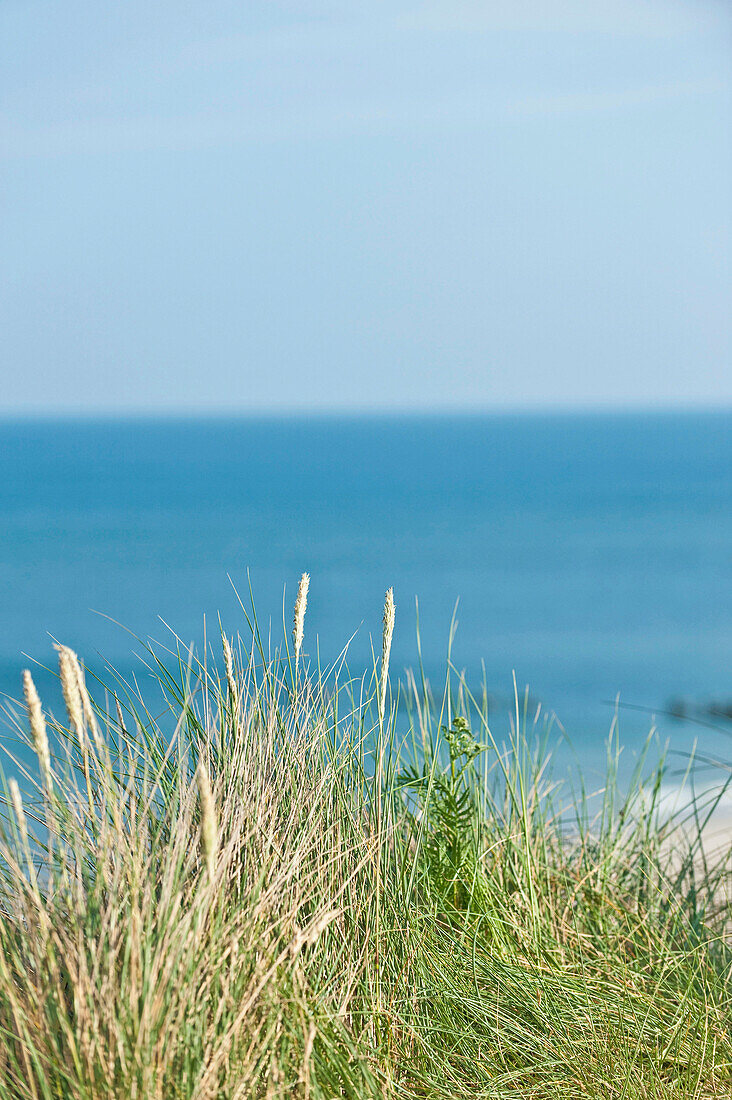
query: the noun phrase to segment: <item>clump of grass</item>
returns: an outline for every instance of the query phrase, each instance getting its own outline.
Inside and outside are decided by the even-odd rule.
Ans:
[[[29,674],[24,678],[30,745],[38,755],[38,776],[7,780],[0,848],[0,1098],[111,1100],[379,1097],[701,1098],[731,1095],[732,1059],[726,866],[704,867],[698,858],[699,835],[662,819],[659,795],[662,766],[637,775],[621,800],[610,754],[607,789],[598,815],[552,786],[549,750],[520,719],[505,744],[498,741],[464,681],[450,673],[442,700],[410,676],[386,712],[388,665],[394,622],[393,592],[386,595],[381,669],[356,682],[344,673],[312,676],[301,649],[307,584],[303,576],[295,619],[295,663],[283,652],[266,660],[255,622],[250,647],[222,638],[224,673],[220,678],[211,654],[175,653],[176,667],[151,648],[154,690],[145,697],[121,681],[95,702],[75,653],[58,648],[67,718],[44,716]]]

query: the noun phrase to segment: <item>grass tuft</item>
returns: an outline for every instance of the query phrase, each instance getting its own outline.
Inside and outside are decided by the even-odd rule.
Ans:
[[[382,666],[356,682],[344,671],[312,675],[301,650],[308,577],[304,574],[294,620],[294,665],[286,649],[267,658],[253,616],[251,645],[222,638],[223,675],[212,654],[177,650],[174,667],[149,649],[154,685],[145,696],[123,681],[92,699],[76,654],[58,647],[67,717],[44,715],[29,673],[24,680],[28,712],[27,745],[38,754],[38,777],[5,780],[0,844],[0,1100],[264,1100],[268,1098],[604,1098],[615,1100],[728,1097],[732,1092],[728,862],[703,863],[700,814],[683,823],[663,816],[660,797],[663,764],[638,771],[628,791],[618,790],[615,746],[610,745],[607,786],[597,813],[552,782],[550,745],[532,732],[520,710],[508,744],[499,743],[465,683],[450,670],[443,698],[435,700],[426,679],[409,676],[386,709],[388,665],[394,621],[393,593],[386,593]]]

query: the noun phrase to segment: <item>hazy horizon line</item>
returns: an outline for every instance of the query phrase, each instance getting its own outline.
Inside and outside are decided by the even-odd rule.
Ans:
[[[279,420],[301,421],[311,419],[325,420],[424,419],[459,419],[536,417],[625,416],[721,415],[732,413],[732,400],[719,403],[655,403],[651,404],[629,403],[574,405],[516,405],[475,407],[429,408],[398,407],[328,408],[318,407],[277,409],[272,407],[236,410],[226,409],[178,409],[174,410],[154,409],[147,410],[125,409],[6,411],[0,409],[0,424],[43,422],[149,422]]]

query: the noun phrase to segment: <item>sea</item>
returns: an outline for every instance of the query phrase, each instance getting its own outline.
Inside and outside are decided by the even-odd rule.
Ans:
[[[514,681],[538,730],[547,719],[565,757],[592,776],[601,775],[609,730],[616,721],[626,770],[637,759],[650,732],[680,775],[693,750],[700,761],[732,762],[732,411],[700,412],[178,419],[31,420],[0,422],[0,693],[0,744],[15,752],[11,717],[19,709],[21,669],[29,666],[50,709],[59,706],[52,641],[68,643],[103,678],[108,664],[146,688],[144,642],[216,644],[220,620],[228,634],[250,637],[244,607],[253,595],[260,630],[274,648],[288,631],[300,573],[311,574],[304,648],[311,662],[327,666],[347,648],[351,675],[370,667],[380,644],[384,590],[393,585],[397,611],[392,660],[394,682],[418,663],[417,622],[424,673],[440,694],[448,657],[473,690],[488,692],[491,724],[498,739],[507,736],[514,707]]]

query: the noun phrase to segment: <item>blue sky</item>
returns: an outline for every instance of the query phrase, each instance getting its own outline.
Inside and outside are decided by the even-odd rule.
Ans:
[[[123,4],[60,0],[4,0],[0,8],[0,92],[3,380],[0,407],[3,414],[450,409],[729,404],[731,400],[732,8],[722,0],[457,0],[330,2],[128,0]]]

